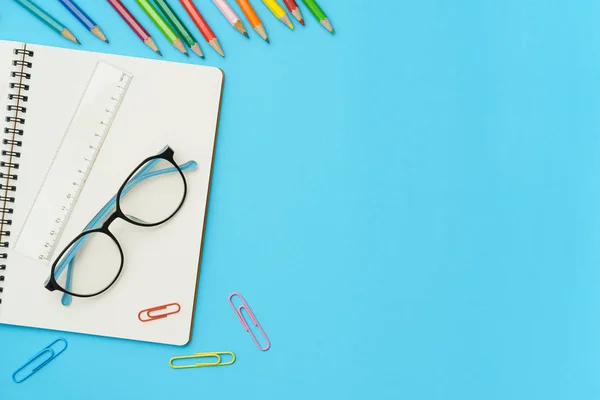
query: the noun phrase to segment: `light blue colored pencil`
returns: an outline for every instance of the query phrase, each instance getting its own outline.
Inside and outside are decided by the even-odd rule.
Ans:
[[[77,38],[66,28],[64,24],[63,24],[58,21],[32,1],[28,0],[14,0],[22,6],[37,18],[43,22],[53,30],[60,34],[64,37],[78,44],[81,44]]]

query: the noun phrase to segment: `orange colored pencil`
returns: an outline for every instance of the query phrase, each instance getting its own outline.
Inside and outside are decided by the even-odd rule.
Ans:
[[[236,0],[241,9],[255,31],[268,43],[270,43],[265,29],[263,24],[261,20],[248,0]]]

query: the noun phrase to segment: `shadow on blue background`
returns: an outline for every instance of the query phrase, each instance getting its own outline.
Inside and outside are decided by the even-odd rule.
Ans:
[[[173,49],[132,0],[126,0],[169,60],[217,66],[225,71],[225,88],[193,339],[185,349],[64,333],[70,344],[66,353],[23,385],[12,384],[11,372],[61,333],[0,326],[0,399],[150,399],[186,397],[280,399],[600,399],[600,326],[596,312],[598,304],[600,219],[598,201],[600,102],[600,4],[590,1],[534,0],[476,1],[320,1],[337,31],[330,36],[302,6],[308,25],[293,32],[275,19],[259,1],[253,0],[273,42],[268,46],[253,31],[249,41],[233,29],[209,0],[197,2],[222,43],[227,58],[222,59],[202,41],[206,59],[186,58]],[[154,57],[104,1],[79,0],[107,34],[112,44],[106,45],[84,30],[57,2],[39,0],[82,39],[83,49],[146,57]],[[10,0],[0,0],[0,38],[67,47],[71,44],[47,29]],[[226,301],[232,291],[243,293],[274,345],[266,353],[257,350]],[[178,371],[169,369],[168,358],[198,351],[235,351],[239,360],[231,367]]]

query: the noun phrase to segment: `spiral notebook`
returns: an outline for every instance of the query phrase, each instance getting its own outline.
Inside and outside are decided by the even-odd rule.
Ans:
[[[0,110],[4,112],[0,158],[0,323],[184,346],[190,340],[200,269],[200,263],[223,81],[220,69],[56,48],[0,40]],[[122,274],[114,286],[104,294],[87,299],[75,298],[69,306],[62,305],[61,293],[45,290],[44,284],[50,273],[51,259],[36,259],[23,254],[30,246],[15,249],[14,244],[34,206],[40,207],[39,196],[50,175],[65,136],[75,119],[86,122],[77,111],[83,99],[100,95],[90,87],[100,66],[109,71],[119,70],[128,81],[115,110],[109,128],[57,244],[63,247],[82,230],[89,221],[116,192],[126,177],[143,159],[157,153],[167,144],[174,150],[176,162],[197,161],[197,169],[185,173],[188,186],[187,198],[180,212],[164,225],[148,228],[117,222],[113,233],[118,237],[126,256]],[[138,311],[169,303],[180,303],[180,313],[145,324],[138,320]],[[46,226],[39,225],[39,232],[45,233]]]

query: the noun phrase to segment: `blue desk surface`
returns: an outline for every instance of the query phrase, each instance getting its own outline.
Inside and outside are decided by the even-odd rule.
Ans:
[[[209,0],[197,1],[219,38],[228,58],[222,59],[202,41],[207,60],[179,55],[131,0],[125,0],[156,40],[168,60],[218,66],[224,70],[226,78],[193,340],[182,348],[68,334],[69,350],[21,386],[11,382],[11,373],[32,354],[63,333],[0,326],[0,399],[159,399],[192,398],[303,399],[544,399],[600,399],[600,183],[600,3],[591,1],[534,0],[474,1],[383,1],[374,9],[371,0],[319,0],[337,30],[334,36],[324,31],[302,5],[308,26],[291,31],[273,17],[259,0],[253,0],[273,41],[268,46],[253,31],[249,41],[233,30]],[[112,43],[107,46],[82,28],[56,0],[39,2],[70,27],[84,43],[83,49],[146,57],[154,57],[104,1],[78,0],[108,35]],[[0,38],[67,47],[71,44],[46,28],[12,1],[0,0]],[[274,344],[266,354],[257,350],[229,307],[226,298],[231,291],[243,292]],[[167,366],[170,356],[217,350],[235,350],[239,360],[231,367],[175,371]]]

